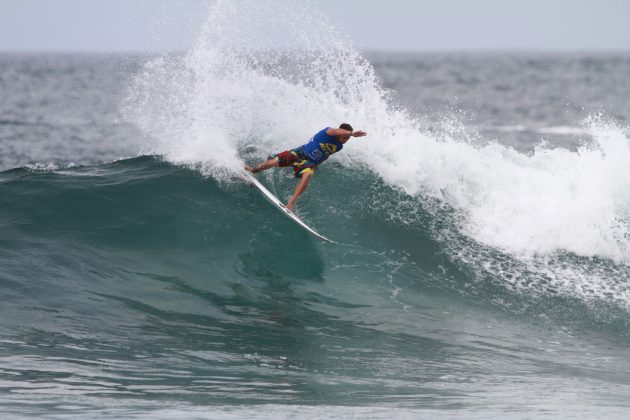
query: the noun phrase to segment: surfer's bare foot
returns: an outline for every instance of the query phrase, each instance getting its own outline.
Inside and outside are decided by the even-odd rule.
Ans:
[[[257,172],[254,167],[253,169],[251,166],[246,165],[244,169],[248,172],[252,173],[256,173]]]

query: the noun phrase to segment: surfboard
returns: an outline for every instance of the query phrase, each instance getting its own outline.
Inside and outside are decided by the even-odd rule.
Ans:
[[[259,181],[250,173],[245,171],[246,181],[250,183],[258,189],[262,193],[265,198],[292,220],[311,234],[324,241],[329,243],[333,243],[335,242],[320,234],[301,220],[299,217],[290,210]]]

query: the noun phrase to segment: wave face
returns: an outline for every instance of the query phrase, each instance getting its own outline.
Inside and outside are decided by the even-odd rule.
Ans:
[[[627,93],[629,58],[449,57],[375,59],[375,68],[317,10],[296,2],[251,1],[214,2],[196,44],[185,55],[120,61],[51,57],[0,61],[11,101],[0,104],[0,145],[8,146],[0,157],[0,177],[0,404],[11,417],[107,418],[432,417],[504,417],[519,412],[623,418],[630,389],[630,231],[629,159]],[[297,207],[302,218],[336,244],[322,244],[295,225],[234,175],[244,164],[302,143],[323,126],[345,121],[368,131],[369,137],[353,140],[321,167]],[[557,114],[567,88],[579,103],[602,99],[620,118],[594,113],[565,119]],[[444,92],[470,94],[463,104],[485,103],[488,114],[471,125],[459,112],[421,110],[445,105]],[[275,170],[260,175],[261,181],[286,202],[296,183],[285,170]],[[104,98],[109,91],[124,92],[119,118]],[[134,77],[114,81],[115,66],[132,68]],[[91,107],[76,97],[97,98]],[[32,87],[21,98],[21,83]],[[602,86],[583,82],[603,79]]]

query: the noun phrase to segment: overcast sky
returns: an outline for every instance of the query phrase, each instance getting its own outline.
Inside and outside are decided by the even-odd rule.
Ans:
[[[310,0],[333,20],[345,23],[342,30],[359,48],[367,50],[416,50],[420,51],[467,50],[630,50],[630,0]],[[206,16],[209,0],[0,0],[0,51],[148,51],[185,50],[190,46]]]

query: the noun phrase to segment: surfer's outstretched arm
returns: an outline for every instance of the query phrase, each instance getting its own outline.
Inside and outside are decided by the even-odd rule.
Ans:
[[[325,133],[330,136],[335,136],[343,145],[352,137],[364,137],[368,133],[362,130],[358,130],[352,131],[351,129],[333,128],[328,128]]]
[[[263,171],[272,167],[278,167],[279,165],[279,161],[277,157],[270,159],[255,166],[256,167],[245,166],[245,170],[252,173],[256,173],[262,171]]]
[[[305,172],[302,176],[295,190],[293,195],[289,201],[286,206],[288,209],[292,211],[299,196],[304,192],[308,185],[310,178],[313,174],[310,172]]]

